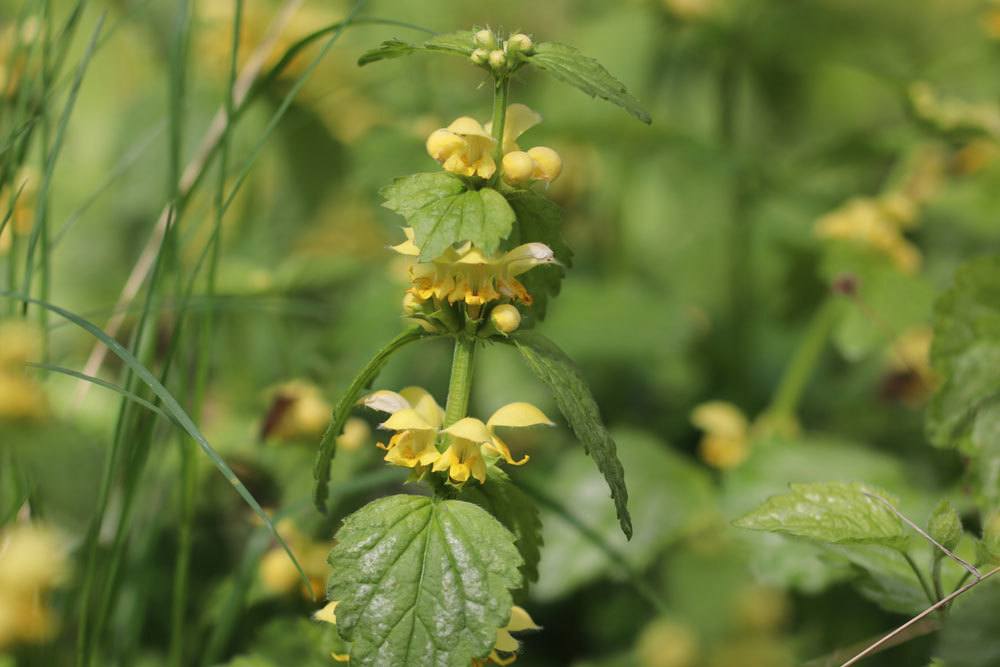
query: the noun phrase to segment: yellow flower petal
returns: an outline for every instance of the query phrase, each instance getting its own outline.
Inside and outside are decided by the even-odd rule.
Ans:
[[[509,653],[516,652],[519,647],[519,642],[505,629],[499,629],[497,632],[497,640],[495,646],[495,650],[497,650]]]
[[[400,254],[407,256],[419,256],[420,252],[419,248],[414,241],[414,230],[410,227],[404,227],[404,233],[406,236],[406,240],[399,244],[390,246],[391,249]]]
[[[398,411],[391,415],[390,418],[381,424],[380,428],[390,429],[398,431],[407,430],[429,430],[436,431],[437,427],[433,424],[428,422],[419,412],[412,408],[407,408]]]
[[[452,122],[446,129],[448,131],[457,135],[471,136],[475,136],[486,139],[492,144],[493,140],[490,134],[475,118],[467,117],[461,117]]]
[[[470,417],[466,417],[456,422],[449,427],[443,430],[443,432],[475,443],[481,443],[488,442],[493,438],[486,425],[478,419]]]
[[[515,150],[506,153],[502,158],[503,177],[506,182],[513,185],[517,185],[528,181],[531,177],[535,169],[535,164],[529,154],[522,151]]]
[[[446,159],[457,152],[464,150],[467,146],[467,142],[465,138],[446,129],[440,129],[433,132],[428,138],[426,142],[426,149],[429,155],[436,160],[441,161]]]
[[[503,256],[502,260],[508,276],[518,276],[539,265],[556,263],[553,251],[545,243],[534,242],[521,245],[509,251]]]
[[[313,619],[320,621],[336,625],[337,622],[335,612],[336,607],[339,603],[337,601],[333,601],[324,606],[324,607],[313,614]]]
[[[412,407],[409,401],[404,396],[399,393],[387,390],[379,390],[363,397],[360,402],[364,406],[377,411],[387,413],[391,415],[401,410]]]
[[[526,427],[538,425],[555,425],[541,410],[527,402],[513,402],[498,409],[488,420],[486,426],[491,432],[496,426],[515,427]]]
[[[710,401],[697,406],[692,413],[691,420],[694,425],[707,433],[728,438],[740,439],[745,438],[748,430],[748,422],[742,411],[733,404],[722,401]]]
[[[534,631],[541,630],[541,627],[536,624],[528,612],[518,605],[513,605],[511,611],[511,617],[505,629],[511,632],[515,632],[531,630]]]
[[[557,178],[561,173],[562,169],[562,162],[561,158],[556,151],[550,148],[541,146],[528,149],[527,153],[532,160],[534,165],[532,177],[536,179],[551,182]]]

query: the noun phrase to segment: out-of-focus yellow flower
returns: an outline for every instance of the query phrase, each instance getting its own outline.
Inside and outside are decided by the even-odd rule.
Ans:
[[[446,128],[435,130],[426,140],[426,148],[429,155],[440,163],[446,171],[467,177],[475,175],[485,179],[491,178],[497,169],[492,154],[495,141],[481,124],[471,117],[459,117]]]
[[[952,165],[956,172],[964,175],[977,173],[1000,158],[1000,143],[991,139],[979,138],[971,141],[955,153]]]
[[[68,575],[64,546],[56,534],[48,528],[29,524],[15,524],[0,532],[0,649],[19,643],[33,643],[45,640],[53,635],[57,626],[57,619],[45,603],[45,595],[58,585]]]
[[[776,637],[762,636],[763,637],[745,636],[726,643],[720,643],[713,647],[712,656],[707,663],[708,667],[732,667],[736,665],[757,665],[771,667],[793,667],[796,663],[790,647]]]
[[[335,610],[339,603],[338,601],[330,602],[321,609],[313,614],[313,619],[334,625],[337,624],[336,614]],[[332,653],[331,656],[335,661],[344,663],[349,662],[349,655],[346,654]]]
[[[692,413],[691,418],[692,423],[704,432],[699,445],[699,454],[705,462],[717,468],[726,469],[734,468],[743,462],[749,455],[749,426],[747,418],[741,410],[733,404],[721,401],[710,401],[697,406]]]
[[[788,596],[782,591],[773,587],[758,585],[753,585],[743,589],[737,594],[734,608],[736,619],[741,627],[756,634],[772,633],[779,629],[788,619],[790,615],[790,604]]]
[[[929,83],[921,81],[911,84],[909,91],[909,100],[914,113],[923,120],[946,132],[967,131],[989,135],[995,139],[1000,139],[1000,112],[994,103],[975,103],[955,98],[942,98]]]
[[[332,407],[325,399],[317,386],[305,380],[293,380],[279,386],[274,393],[272,404],[264,421],[261,432],[263,438],[274,438],[285,441],[312,439],[320,437],[329,424]]]
[[[664,6],[670,13],[683,20],[691,21],[705,18],[711,14],[716,8],[716,0],[662,0]]]
[[[4,219],[10,209],[11,216],[0,235],[0,255],[7,253],[11,246],[14,235],[22,236],[30,233],[34,223],[35,210],[38,188],[40,180],[37,170],[28,166],[23,166],[18,172],[11,185],[4,185],[0,190],[0,220]]]
[[[40,33],[41,23],[36,17],[29,17],[21,23],[20,29],[14,22],[0,27],[0,97],[12,98],[16,96],[21,84],[28,69],[30,52],[33,44]]]
[[[471,417],[463,418],[442,431],[461,441],[468,441],[481,445],[486,453],[500,457],[506,462],[513,465],[522,465],[530,459],[527,454],[518,460],[514,460],[509,447],[495,431],[499,427],[524,428],[539,425],[554,426],[553,422],[538,408],[526,402],[514,402],[499,408],[484,424],[481,420]],[[466,481],[453,475],[451,476],[457,481]],[[448,455],[447,450],[442,458]]]
[[[668,618],[660,618],[647,625],[640,635],[636,648],[636,656],[640,667],[694,667],[699,658],[699,650],[697,634],[688,626]]]
[[[933,332],[929,326],[918,326],[907,330],[896,339],[890,347],[886,356],[887,374],[883,382],[882,392],[884,397],[899,400],[912,407],[917,407],[928,397],[935,385],[935,376],[930,364],[930,354]]]
[[[37,421],[43,419],[48,413],[48,403],[42,386],[33,378],[25,375],[24,366],[27,362],[35,360],[41,355],[41,334],[35,326],[22,320],[10,320],[0,322],[0,421]]]
[[[278,523],[277,530],[292,551],[310,582],[311,590],[302,589],[303,595],[308,598],[322,596],[324,589],[324,580],[327,574],[326,558],[333,544],[321,541],[314,541],[302,533],[291,521],[286,519]],[[292,592],[300,582],[300,575],[293,562],[279,545],[275,545],[262,558],[259,569],[262,584],[267,591],[280,595]]]
[[[472,659],[472,667],[483,667],[488,664],[509,665],[516,660],[516,654],[520,645],[511,633],[529,631],[537,631],[542,629],[533,620],[527,611],[520,606],[514,605],[511,610],[511,617],[506,626],[497,630],[497,636],[495,648],[485,660]]]
[[[469,242],[457,249],[449,248],[438,258],[430,262],[416,262],[409,268],[413,286],[409,291],[423,301],[433,298],[453,303],[461,301],[469,306],[480,307],[490,301],[505,298],[516,299],[526,304],[532,304],[532,298],[523,285],[516,277],[537,266],[556,263],[552,250],[544,244],[536,242],[521,245],[507,252],[489,258]],[[407,241],[392,247],[399,254],[415,257],[421,252],[414,242],[413,228],[404,228]]]
[[[367,422],[360,418],[356,417],[349,417],[345,423],[342,434],[337,437],[337,447],[342,450],[349,451],[354,451],[360,449],[369,439],[371,435],[371,430]]]
[[[429,392],[422,388],[411,386],[396,392],[385,390],[377,391],[363,398],[361,402],[372,409],[391,415],[380,427],[396,431],[387,444],[377,444],[387,451],[384,460],[397,466],[413,468],[416,474],[422,474],[441,457],[435,443],[444,418],[444,411]]]
[[[989,36],[993,39],[1000,40],[1000,2],[994,1],[991,7],[987,8],[983,15],[982,20],[984,28]]]
[[[914,224],[917,210],[914,202],[908,201],[904,195],[896,193],[878,198],[859,198],[851,199],[839,208],[823,216],[816,222],[815,233],[820,239],[847,241],[868,247],[887,256],[900,271],[909,274],[915,273],[919,268],[922,260],[920,251],[904,237],[901,230]]]

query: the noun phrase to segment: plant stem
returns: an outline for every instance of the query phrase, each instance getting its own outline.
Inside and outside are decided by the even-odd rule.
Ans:
[[[934,604],[941,598],[936,598],[926,578],[910,554],[906,552],[902,552],[902,554],[908,564],[915,574],[930,603]]]
[[[774,398],[767,412],[772,416],[787,417],[794,417],[805,388],[819,360],[822,351],[835,323],[839,305],[835,297],[829,297],[815,314],[804,337],[799,344],[780,382]]]
[[[497,169],[490,181],[493,185],[500,181],[502,169],[503,147],[503,138],[505,126],[505,121],[509,92],[509,80],[506,75],[499,75],[495,80],[492,119],[492,130],[491,134],[495,142],[493,153],[493,158]]]
[[[456,338],[445,413],[444,426],[449,426],[467,415],[472,379],[474,354],[476,343],[475,337],[459,334]]]
[[[932,573],[932,580],[936,601],[941,600],[944,596],[941,575],[941,565],[944,557],[941,553],[936,551],[933,558]]]

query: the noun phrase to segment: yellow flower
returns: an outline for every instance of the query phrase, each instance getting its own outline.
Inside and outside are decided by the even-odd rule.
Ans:
[[[13,208],[11,216],[0,235],[0,254],[6,253],[11,246],[13,235],[24,235],[29,234],[34,224],[35,208],[40,178],[38,172],[34,168],[26,166],[20,169],[10,185],[6,185],[0,188],[0,221],[4,218],[13,202]]]
[[[496,170],[493,152],[495,141],[492,137],[492,120],[483,125],[471,117],[461,117],[446,128],[435,130],[427,139],[426,146],[428,153],[443,166],[445,170],[463,176],[492,177]],[[557,152],[550,148],[536,147],[523,152],[516,141],[523,133],[541,122],[541,116],[525,105],[517,103],[508,106],[505,118],[502,145],[502,164],[504,180],[514,186],[532,179],[550,182],[561,174],[562,162]],[[501,62],[504,58],[503,51],[494,51],[489,57],[492,63],[495,53]],[[502,67],[504,63],[500,62],[495,67]]]
[[[301,589],[305,597],[322,596],[324,589],[324,580],[327,573],[326,557],[333,544],[325,542],[313,540],[299,531],[291,521],[286,519],[280,522],[277,527],[279,533],[292,551],[310,582],[311,590]],[[261,581],[265,589],[274,594],[286,594],[296,589],[300,582],[300,575],[294,564],[282,548],[276,544],[262,558],[259,567]]]
[[[369,408],[390,414],[389,418],[379,427],[397,431],[386,445],[379,442],[378,446],[387,451],[384,460],[397,466],[413,468],[418,474],[423,472],[441,456],[435,443],[444,418],[444,411],[429,392],[419,387],[406,387],[398,393],[386,390],[377,391],[363,398],[361,402]]]
[[[446,171],[467,177],[475,175],[485,179],[492,177],[496,170],[496,166],[492,153],[495,141],[481,124],[471,117],[459,117],[446,128],[435,130],[427,139],[426,148],[430,156],[439,162]]]
[[[319,387],[305,380],[293,380],[279,386],[275,391],[271,406],[265,418],[261,431],[262,438],[274,438],[285,441],[315,439],[320,437],[329,424],[332,410],[332,406],[325,400]]]
[[[514,402],[499,408],[485,423],[473,417],[465,417],[442,431],[460,440],[481,444],[486,453],[498,456],[508,463],[514,465],[523,465],[530,458],[526,455],[519,460],[514,460],[508,446],[495,431],[497,427],[523,428],[538,425],[554,426],[553,422],[538,408],[526,402]]]
[[[38,421],[48,414],[48,404],[43,388],[35,379],[24,374],[24,365],[40,356],[41,352],[41,334],[35,326],[21,320],[11,320],[0,323],[0,421]]]
[[[21,23],[20,30],[13,22],[0,28],[0,97],[12,98],[16,96],[25,74],[30,74],[27,70],[32,50],[32,43],[37,39],[41,29],[41,22],[35,17],[29,17]],[[37,69],[37,60],[31,60],[30,65],[33,69]]]
[[[700,654],[697,635],[689,626],[668,618],[659,618],[646,626],[639,637],[635,652],[640,667],[693,667],[697,664]]]
[[[516,299],[530,306],[532,298],[523,285],[516,277],[537,266],[556,263],[552,250],[543,243],[534,242],[520,245],[507,252],[489,258],[469,242],[456,249],[450,247],[439,257],[429,262],[417,262],[410,267],[412,286],[410,292],[422,301],[432,298],[453,303],[461,301],[470,306],[479,307],[490,301],[505,298]],[[417,257],[420,251],[414,242],[413,228],[404,228],[407,240],[391,248],[402,255]]]
[[[910,274],[917,272],[921,263],[921,255],[918,249],[902,235],[901,229],[912,225],[916,215],[915,203],[904,201],[904,195],[896,193],[885,196],[881,199],[857,198],[848,201],[841,207],[822,217],[816,222],[815,233],[820,239],[849,241],[868,247],[888,257],[900,271]]]
[[[918,407],[932,391],[936,380],[930,364],[930,351],[933,333],[929,326],[917,326],[904,331],[893,343],[888,351],[886,359],[887,373],[883,380],[882,393],[884,397],[899,400],[911,407]]]
[[[508,665],[516,661],[516,653],[520,645],[511,633],[527,631],[537,631],[542,629],[533,620],[526,610],[519,606],[514,605],[511,610],[511,617],[506,626],[497,630],[497,638],[494,649],[485,660],[472,660],[472,667],[482,667],[487,664]]]
[[[454,484],[461,485],[466,483],[471,477],[476,479],[483,485],[486,480],[486,466],[479,443],[460,436],[456,434],[450,434],[450,444],[435,462],[432,469],[435,472],[447,471],[449,478]]]
[[[334,601],[329,603],[313,614],[313,619],[335,625],[337,624],[335,609],[340,602]],[[344,663],[349,662],[349,655],[345,654],[332,653],[331,656],[335,661]]]
[[[44,595],[64,580],[67,574],[65,551],[61,541],[50,529],[36,525],[17,524],[0,532],[0,649],[16,643],[43,641],[54,634],[57,624],[55,616],[45,603]]]
[[[734,405],[721,401],[710,401],[697,406],[691,416],[691,422],[705,433],[699,444],[699,454],[705,462],[717,468],[726,469],[736,467],[746,459],[749,453],[749,424],[741,410]]]

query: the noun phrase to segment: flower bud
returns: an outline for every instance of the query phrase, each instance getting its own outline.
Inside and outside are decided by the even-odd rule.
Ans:
[[[490,53],[489,50],[482,48],[478,48],[474,50],[470,57],[473,63],[478,65],[482,65],[488,62]]]
[[[514,332],[519,328],[521,321],[521,314],[515,306],[508,304],[502,304],[495,307],[490,314],[492,325],[501,333],[505,335]]]
[[[531,39],[528,35],[521,33],[516,33],[507,40],[508,51],[517,52],[525,54],[530,54],[533,48],[533,43]]]
[[[408,317],[412,316],[421,310],[422,310],[423,301],[415,295],[409,292],[404,295],[402,302],[402,308],[404,316]]]
[[[494,70],[499,70],[505,68],[507,63],[506,55],[502,50],[493,50],[489,55],[489,63]]]
[[[490,29],[481,29],[475,33],[473,42],[482,50],[490,50],[495,48],[497,44],[495,35]]]
[[[461,149],[466,145],[466,141],[460,136],[446,129],[439,129],[430,134],[426,142],[426,148],[429,155],[436,160],[442,161],[452,154],[456,151]]]
[[[551,182],[557,178],[560,174],[562,169],[562,162],[558,153],[554,150],[550,148],[542,146],[530,148],[527,152],[534,163],[534,169],[532,177],[536,179]]]
[[[957,545],[963,533],[961,520],[956,510],[947,500],[943,500],[936,507],[933,512],[928,525],[928,532],[933,539],[949,550],[953,550]]]
[[[523,151],[512,151],[503,156],[502,163],[504,180],[511,185],[517,185],[525,182],[531,178],[535,168],[535,164],[529,154]]]

